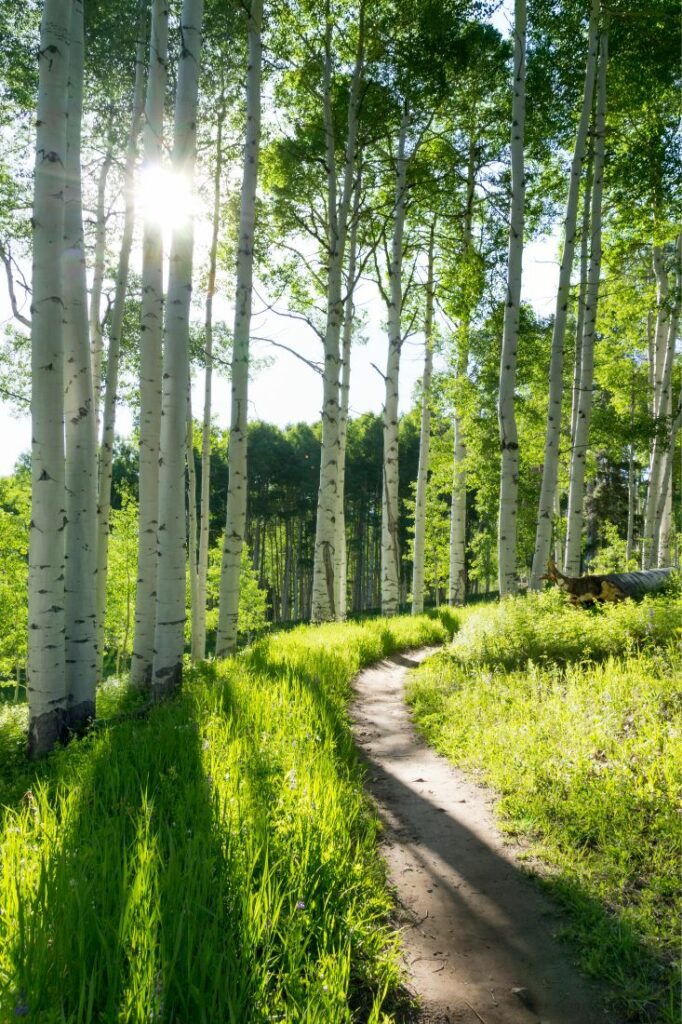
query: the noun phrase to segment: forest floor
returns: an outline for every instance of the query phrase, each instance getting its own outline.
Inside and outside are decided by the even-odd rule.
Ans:
[[[367,782],[384,826],[383,853],[400,910],[405,960],[424,1024],[605,1024],[617,1020],[603,1009],[604,992],[580,974],[572,962],[570,949],[554,937],[561,923],[561,912],[541,893],[517,858],[524,848],[503,835],[494,820],[492,791],[473,782],[425,743],[417,733],[403,696],[407,674],[432,652],[432,648],[393,657],[361,672],[355,681],[356,699],[351,712],[356,741],[369,768]]]

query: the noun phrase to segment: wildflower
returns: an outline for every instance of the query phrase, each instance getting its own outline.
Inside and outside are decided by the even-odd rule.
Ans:
[[[288,774],[289,784],[289,788],[293,790],[297,788],[297,782],[296,771],[295,769],[291,769]]]
[[[209,749],[209,741],[208,739],[204,739],[202,745],[202,749],[205,751]]]
[[[304,901],[302,900],[298,900],[300,901],[297,901],[295,909],[298,910],[305,910],[306,905]]]

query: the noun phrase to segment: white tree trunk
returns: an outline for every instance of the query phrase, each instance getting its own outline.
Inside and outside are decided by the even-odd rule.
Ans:
[[[637,492],[635,458],[634,427],[635,403],[634,381],[630,403],[630,431],[632,440],[629,445],[628,466],[628,511],[626,541],[626,561],[628,569],[634,552],[634,525],[636,510],[636,502]]]
[[[335,554],[336,558],[335,579],[337,587],[337,617],[342,620],[347,616],[347,551],[345,509],[345,483],[347,428],[349,411],[351,356],[354,310],[354,291],[357,281],[357,238],[361,189],[359,174],[354,191],[353,209],[349,239],[349,250],[342,341],[340,396],[339,441],[339,475]]]
[[[145,19],[141,16],[136,51],[136,63],[131,124],[128,136],[124,174],[125,209],[114,299],[109,330],[109,342],[105,391],[102,414],[103,421],[99,463],[96,599],[98,661],[98,680],[102,674],[104,630],[108,566],[108,552],[110,525],[112,471],[121,335],[126,302],[130,254],[133,242],[135,197],[134,192],[134,181],[138,139],[142,117],[145,57],[144,25]]]
[[[323,111],[326,145],[328,234],[327,316],[324,345],[323,397],[321,459],[314,548],[311,617],[313,621],[333,620],[338,617],[337,542],[337,516],[342,496],[340,488],[341,443],[340,438],[340,341],[343,319],[343,269],[348,219],[353,187],[353,176],[356,158],[360,93],[364,63],[364,11],[361,5],[357,54],[350,89],[347,136],[340,198],[337,202],[336,150],[333,117],[331,23],[330,6],[327,2],[323,88]]]
[[[191,218],[174,230],[171,243],[163,352],[163,380],[159,470],[158,551],[156,594],[156,614],[152,676],[152,692],[155,699],[162,699],[181,685],[184,643],[186,563],[185,488],[185,464],[189,370],[189,319],[192,285],[193,243],[193,223]],[[174,172],[183,178],[189,190],[193,187],[196,152],[196,136],[203,0],[184,0],[180,26],[182,45],[177,79],[172,164]]]
[[[385,396],[383,412],[383,469],[381,555],[381,609],[384,616],[398,615],[400,604],[399,487],[399,427],[398,416],[400,359],[403,339],[401,327],[403,296],[402,280],[403,242],[407,195],[407,172],[406,141],[410,113],[405,105],[401,118],[396,155],[396,183],[389,273],[388,312],[388,354],[385,381]]]
[[[140,399],[138,549],[135,625],[131,671],[131,685],[150,688],[154,648],[156,597],[159,460],[162,385],[163,291],[163,233],[161,225],[151,220],[145,220],[143,231],[142,289],[140,325]],[[150,53],[143,138],[143,171],[152,174],[161,167],[164,128],[164,118],[168,47],[168,9],[166,0],[153,0],[151,16]]]
[[[652,402],[652,414],[658,428],[651,451],[642,547],[642,568],[647,569],[658,561],[661,524],[665,516],[666,503],[662,499],[661,481],[665,456],[665,440],[661,435],[661,427],[672,406],[671,397],[672,373],[679,312],[679,280],[675,300],[671,315],[668,277],[663,264],[663,254],[658,246],[653,247],[653,266],[657,284],[657,313],[655,334],[649,355],[654,359],[650,364],[653,385]],[[682,234],[677,243],[682,246]]]
[[[198,551],[197,491],[194,452],[193,425],[191,402],[191,385],[188,389],[187,408],[187,432],[186,449],[187,471],[187,508],[188,530],[188,568],[190,587],[191,639],[191,659],[193,664],[202,659],[203,655],[198,654],[195,639],[199,631],[200,605],[199,598]]]
[[[249,48],[246,103],[247,123],[242,183],[236,283],[234,331],[232,363],[231,419],[229,445],[229,471],[226,524],[222,558],[216,655],[223,656],[235,649],[237,641],[241,557],[245,531],[248,483],[247,466],[248,380],[256,203],[260,146],[261,109],[262,23],[262,0],[252,0],[249,21]]]
[[[206,655],[206,615],[210,514],[211,434],[213,353],[213,301],[216,285],[217,252],[220,226],[221,186],[223,159],[223,129],[225,117],[224,98],[223,94],[217,127],[212,236],[210,249],[205,311],[205,366],[201,461],[201,485],[198,562],[197,569],[197,612],[192,633],[192,656],[195,661],[204,659]]]
[[[48,751],[64,736],[66,709],[64,626],[65,485],[62,326],[63,293],[62,264],[64,225],[64,173],[67,145],[67,91],[71,4],[65,0],[45,0],[40,34],[35,177],[34,182],[31,334],[32,354],[32,502],[29,547],[27,688],[29,707],[28,753],[34,758]]]
[[[589,256],[590,213],[594,166],[594,157],[593,146],[591,141],[588,145],[587,163],[583,196],[581,223],[581,239],[578,295],[575,337],[570,431],[571,447],[572,452],[575,441],[579,400],[582,350]]]
[[[673,527],[672,516],[672,472],[675,453],[676,438],[682,419],[682,398],[671,422],[670,430],[662,467],[658,502],[656,510],[654,532],[654,552],[657,557],[658,567],[664,567],[670,561],[673,538],[671,535]],[[669,524],[665,523],[666,511],[670,517]]]
[[[97,667],[96,592],[95,588],[97,525],[97,445],[88,316],[86,270],[82,210],[81,165],[81,128],[83,93],[84,34],[82,0],[73,0],[69,68],[69,95],[65,197],[64,310],[64,397],[66,457],[65,602],[65,674],[68,699],[68,725],[77,733],[82,732],[95,714],[95,696]]]
[[[449,542],[449,563],[448,602],[450,606],[464,605],[466,595],[466,532],[467,528],[466,447],[460,396],[456,396],[453,427],[454,431],[453,469]],[[455,361],[457,377],[457,390],[461,393],[468,370],[471,311],[467,308],[457,331]],[[473,208],[475,193],[475,159],[476,147],[472,138],[470,144],[467,179],[467,197],[464,222],[463,240],[467,259],[471,254],[472,244]]]
[[[508,279],[501,352],[498,410],[501,458],[498,540],[499,590],[501,598],[517,591],[517,558],[516,554],[518,477],[519,467],[518,437],[515,413],[515,392],[522,270],[525,184],[524,155],[526,54],[526,0],[515,0],[514,53],[514,71],[511,144],[512,188],[508,261]]]
[[[434,285],[434,253],[435,219],[431,226],[430,232],[426,289],[426,302],[424,328],[425,344],[424,367],[422,381],[420,436],[417,479],[415,501],[415,516],[412,591],[412,615],[423,613],[424,603],[426,505],[426,497],[429,467],[431,418],[431,382],[433,363],[433,335]]]
[[[607,34],[603,32],[600,38],[599,68],[594,131],[594,178],[592,188],[590,224],[590,258],[585,303],[584,326],[581,347],[580,391],[576,420],[576,430],[571,457],[564,572],[570,576],[580,575],[582,534],[584,515],[585,476],[593,393],[594,348],[601,262],[601,219],[605,149],[606,81],[608,51]]]
[[[101,300],[106,260],[106,226],[107,218],[105,205],[107,180],[113,161],[113,150],[110,142],[100,170],[98,181],[95,221],[95,236],[92,285],[89,312],[89,329],[92,359],[92,374],[94,398],[94,413],[96,437],[100,437],[100,393],[103,352],[103,337],[101,317]]]
[[[566,327],[575,244],[578,205],[582,172],[586,154],[588,129],[592,106],[599,40],[599,16],[600,0],[592,0],[592,4],[588,34],[588,52],[582,103],[570,173],[564,228],[564,242],[559,277],[552,340],[549,379],[549,395],[541,490],[540,494],[535,545],[530,582],[530,589],[537,590],[541,588],[541,576],[545,573],[550,552],[553,518],[559,469],[559,453],[563,391],[563,370]]]

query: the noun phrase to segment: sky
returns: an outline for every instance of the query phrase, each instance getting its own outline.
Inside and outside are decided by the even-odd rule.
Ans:
[[[315,422],[319,419],[322,402],[322,380],[317,373],[293,354],[254,340],[252,351],[255,359],[268,358],[269,364],[258,371],[250,385],[250,418],[267,420],[282,427],[297,421]],[[364,344],[355,345],[352,351],[350,405],[351,415],[382,411],[383,382],[373,364],[381,369],[385,366],[387,345],[384,325],[384,307],[370,284],[360,284],[356,305],[365,315]],[[524,252],[522,299],[533,306],[539,315],[548,315],[553,311],[558,275],[558,237],[556,233],[529,243]],[[307,325],[269,312],[263,313],[256,297],[252,334],[289,346],[308,360],[319,362],[323,356],[321,342]],[[15,416],[6,405],[0,403],[0,475],[11,473],[18,457],[30,448],[30,416]],[[416,384],[422,372],[423,338],[416,335],[405,342],[401,363],[400,388],[400,411],[405,412],[411,405]],[[214,377],[213,405],[215,423],[224,428],[229,424],[230,402],[229,381]],[[493,23],[505,36],[509,30],[509,0],[505,1],[492,17]],[[127,437],[131,432],[133,424],[132,412],[122,407],[117,414],[117,433]],[[193,385],[193,409],[195,417],[200,416],[203,403],[203,380],[200,374]],[[12,318],[4,281],[0,285],[0,327]],[[216,296],[214,317],[231,322],[231,308]],[[198,226],[198,244],[209,227],[201,222]]]

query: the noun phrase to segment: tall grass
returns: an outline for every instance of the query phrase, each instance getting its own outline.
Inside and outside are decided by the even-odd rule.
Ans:
[[[554,866],[543,881],[571,910],[569,931],[578,944],[585,969],[611,982],[618,1008],[634,1021],[679,1021],[679,976],[672,965],[679,951],[679,900],[682,863],[682,830],[679,801],[682,790],[682,659],[679,646],[682,606],[679,599],[660,598],[587,612],[567,606],[559,595],[549,594],[470,613],[449,649],[429,660],[413,677],[409,698],[422,731],[441,752],[494,786],[501,795],[499,807],[507,828],[535,841],[532,850]]]
[[[360,666],[400,648],[446,640],[449,631],[440,619],[422,618],[300,629],[261,642],[241,656],[194,670],[181,696],[138,721],[125,721],[58,752],[35,774],[23,799],[5,811],[0,846],[0,1019],[26,1018],[42,1022],[171,1022],[175,1024],[379,1021],[401,988],[395,937],[388,923],[390,900],[376,853],[377,823],[366,802],[345,712],[352,677]]]

